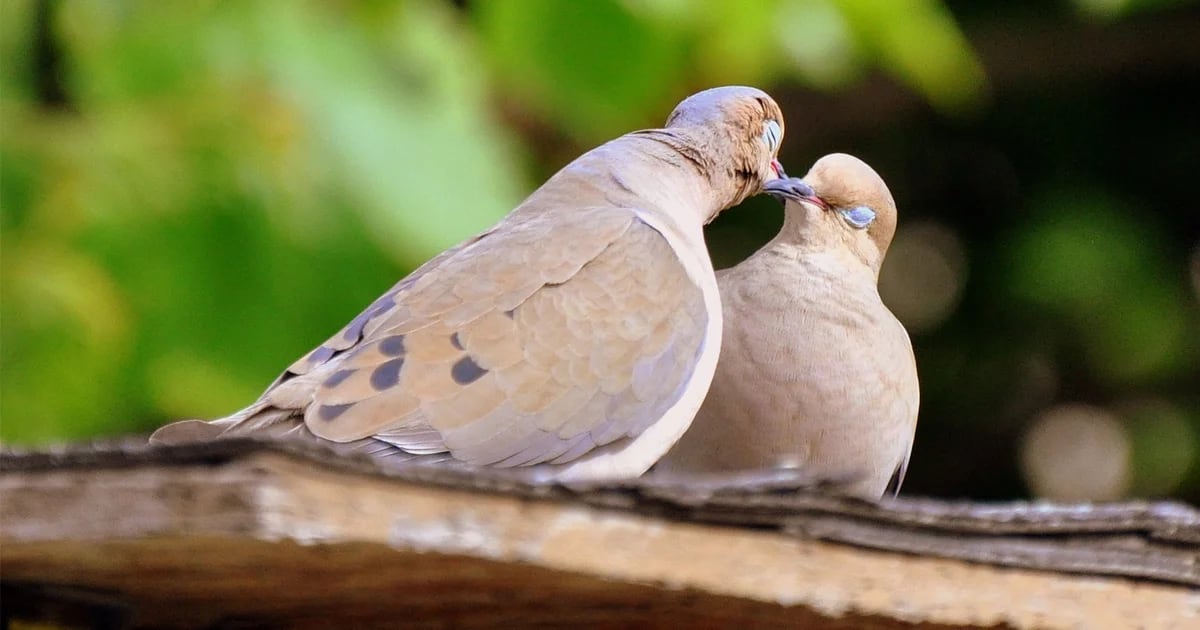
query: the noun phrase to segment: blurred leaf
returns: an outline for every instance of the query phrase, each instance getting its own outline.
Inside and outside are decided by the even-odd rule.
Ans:
[[[654,30],[648,21],[639,19],[624,5],[611,0],[562,3],[551,0],[523,0],[511,2],[483,2],[477,6],[480,31],[488,50],[485,56],[505,83],[515,89],[531,109],[556,121],[586,145],[629,131],[629,121],[663,118],[671,103],[684,61],[684,39],[676,29],[664,28]]]
[[[31,53],[32,53],[31,36],[35,30],[29,27],[34,18],[34,0],[11,0],[0,3],[0,60],[4,60],[0,65],[0,108],[5,102],[20,98],[28,98],[32,82]]]
[[[317,343],[403,274],[395,261],[409,267],[495,221],[513,205],[523,187],[507,135],[491,121],[471,35],[443,2],[410,2],[366,16],[323,2],[276,1],[249,3],[63,3],[50,32],[65,62],[70,111],[42,109],[27,90],[4,90],[0,158],[4,267],[2,405],[0,439],[37,440],[90,435],[158,423],[170,416],[226,413],[246,403],[290,360]],[[5,66],[5,80],[28,77]]]
[[[127,421],[120,416],[102,414],[118,405],[120,372],[106,368],[106,363],[121,364],[131,328],[130,314],[110,276],[91,259],[63,249],[59,243],[30,241],[19,243],[3,238],[4,266],[0,281],[4,311],[4,339],[0,347],[0,362],[4,381],[0,407],[4,440],[41,441],[53,438],[84,437],[107,427],[122,427]]]
[[[691,0],[619,0],[621,4],[630,12],[664,23],[688,23],[694,20],[708,8],[702,3]]]
[[[795,68],[808,83],[827,89],[841,86],[858,77],[863,69],[863,51],[850,31],[850,27],[845,17],[832,0],[797,0],[781,4],[776,21],[776,32],[783,52],[793,63]]]
[[[1136,404],[1125,410],[1124,415],[1129,418],[1134,475],[1133,484],[1135,494],[1139,496],[1167,496],[1175,491],[1197,461],[1197,450],[1200,445],[1200,437],[1194,428],[1197,424],[1181,409],[1164,401],[1150,401]]]
[[[344,194],[357,196],[365,221],[372,226],[381,246],[393,252],[407,265],[416,265],[442,249],[492,224],[519,200],[517,169],[504,134],[489,121],[484,101],[483,80],[466,32],[443,3],[412,2],[382,18],[373,28],[309,10],[293,1],[254,4],[250,15],[231,15],[230,28],[252,25],[249,31],[238,34],[260,44],[265,77],[300,113],[304,132],[329,153],[339,171]],[[382,38],[379,50],[370,47],[372,30]],[[396,235],[406,235],[407,242],[398,242]]]
[[[1021,299],[1040,305],[1071,322],[1094,371],[1117,382],[1140,382],[1173,374],[1184,366],[1194,348],[1189,346],[1189,322],[1184,281],[1180,274],[1173,274],[1151,246],[1162,239],[1145,220],[1135,220],[1128,211],[1119,210],[1111,201],[1082,193],[1055,195],[1040,201],[1037,217],[1010,247],[1011,272],[1010,282]],[[1178,276],[1179,282],[1163,281]]]
[[[862,47],[872,52],[880,65],[926,96],[935,107],[952,113],[975,109],[983,98],[986,81],[983,69],[946,7],[936,0],[835,0]]]
[[[711,2],[706,4],[696,23],[696,28],[691,34],[694,40],[694,54],[699,71],[699,78],[705,86],[732,82],[740,84],[754,85],[771,75],[783,65],[779,63],[776,18],[780,3],[775,0],[759,0],[755,2]],[[731,82],[727,77],[738,77]]]

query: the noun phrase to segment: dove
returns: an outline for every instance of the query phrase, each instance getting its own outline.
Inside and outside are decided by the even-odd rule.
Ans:
[[[795,467],[814,478],[844,481],[841,489],[848,494],[877,499],[889,491],[897,492],[905,474],[915,432],[919,402],[918,374],[907,331],[881,300],[877,289],[879,271],[896,228],[897,209],[885,181],[867,164],[848,154],[832,154],[819,159],[803,179],[787,178],[767,182],[765,190],[785,203],[784,226],[775,238],[742,263],[717,273],[725,320],[721,358],[705,402],[687,432],[653,470],[660,477]]]
[[[437,461],[483,467],[547,470],[559,482],[635,479],[660,458],[689,426],[711,382],[721,345],[722,313],[715,275],[703,238],[703,226],[720,212],[757,193],[783,171],[775,157],[784,133],[783,115],[772,97],[754,88],[734,86],[704,90],[681,101],[661,128],[632,132],[589,151],[557,172],[492,228],[436,256],[392,287],[335,335],[287,368],[253,405],[215,421],[186,420],[162,427],[149,438],[155,443],[179,443],[242,435],[306,439],[385,461]]]

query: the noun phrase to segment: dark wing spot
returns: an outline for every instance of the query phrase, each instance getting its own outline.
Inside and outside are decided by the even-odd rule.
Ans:
[[[370,305],[367,309],[352,320],[343,334],[343,338],[348,341],[357,341],[361,337],[363,329],[370,320],[383,313],[395,306],[394,298],[395,292],[389,292],[378,299]]]
[[[321,406],[318,412],[318,417],[323,420],[328,421],[332,421],[341,415],[355,403],[345,403],[347,404],[323,405]]]
[[[372,314],[369,312],[364,312],[353,319],[347,327],[343,334],[343,338],[348,341],[354,342],[360,339],[364,327]]]
[[[400,357],[386,362],[376,367],[371,376],[370,381],[372,388],[380,391],[395,386],[398,382],[401,368],[404,362],[404,358]]]
[[[514,318],[515,310],[516,309],[512,309],[504,311],[504,315],[508,317],[510,320]]]
[[[334,352],[332,348],[322,345],[310,353],[308,360],[309,363],[314,365],[323,363],[333,356]]]
[[[350,375],[354,374],[355,370],[349,369],[343,369],[345,370],[340,370],[334,373],[324,381],[323,386],[329,388],[335,387],[347,379]]]
[[[488,372],[479,366],[470,356],[465,356],[453,365],[451,371],[451,375],[455,382],[461,385],[467,385],[477,380]]]
[[[459,333],[455,331],[450,337],[450,341],[453,347],[458,350],[462,350],[464,349],[459,337]]]
[[[380,341],[378,345],[380,352],[386,356],[398,356],[403,355],[406,351],[404,341],[404,335],[396,335],[387,337]]]

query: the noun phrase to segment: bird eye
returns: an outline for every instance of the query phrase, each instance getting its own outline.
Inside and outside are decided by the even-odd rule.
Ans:
[[[875,220],[876,214],[872,209],[866,206],[859,206],[851,208],[840,210],[840,212],[847,223],[853,227],[859,229],[863,229],[869,226]]]
[[[762,139],[769,149],[773,152],[777,149],[782,135],[782,130],[778,122],[774,120],[767,120],[764,124],[764,130],[762,135]]]

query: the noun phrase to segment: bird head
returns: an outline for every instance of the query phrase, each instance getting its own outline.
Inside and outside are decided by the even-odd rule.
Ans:
[[[735,191],[734,199],[728,200],[730,206],[763,191],[764,183],[784,176],[783,168],[776,158],[784,135],[784,123],[782,113],[776,102],[764,92],[755,88],[738,86],[727,86],[710,89],[694,94],[680,103],[667,119],[666,130],[690,137],[700,150],[693,155],[684,154],[712,178],[729,186]]]
[[[847,154],[835,153],[820,158],[802,179],[784,178],[767,182],[763,190],[784,203],[787,213],[801,213],[807,230],[835,243],[842,243],[877,273],[896,230],[897,212],[894,200],[886,184],[876,171],[860,159]]]

